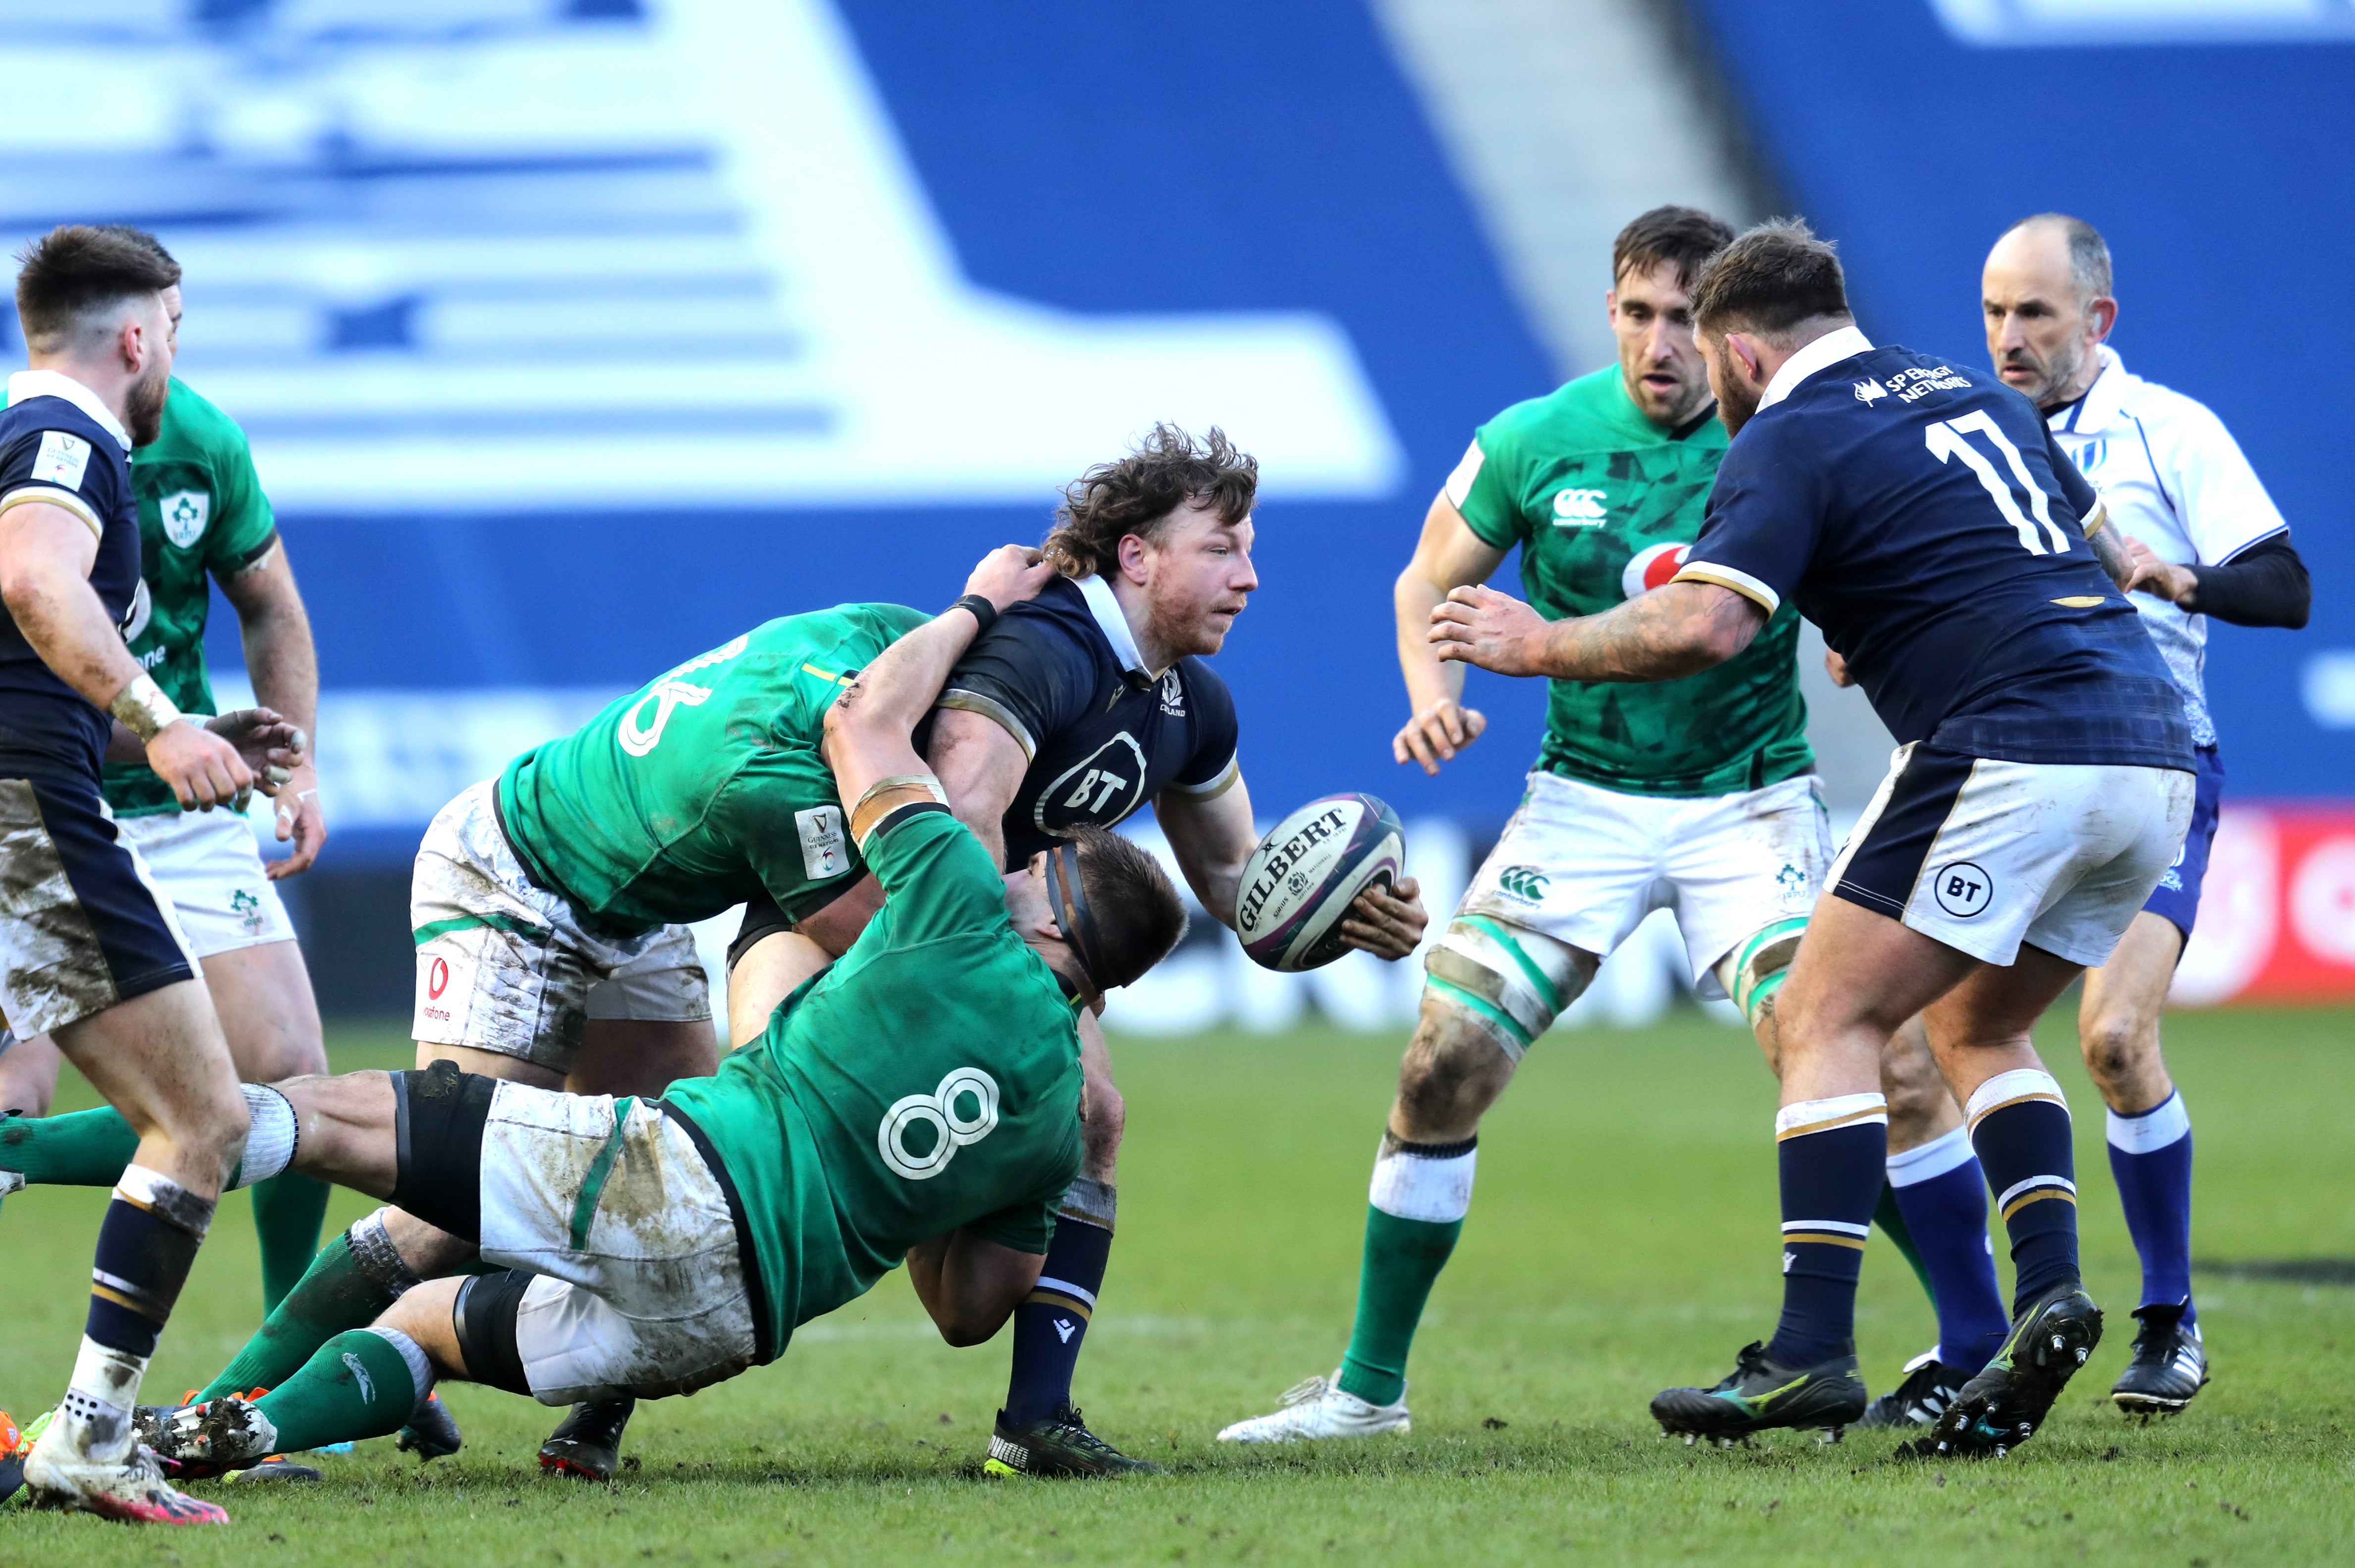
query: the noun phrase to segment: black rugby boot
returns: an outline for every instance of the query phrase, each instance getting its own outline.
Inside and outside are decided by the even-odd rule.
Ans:
[[[2112,1399],[2125,1414],[2147,1419],[2175,1415],[2186,1407],[2209,1381],[2205,1349],[2196,1325],[2183,1325],[2184,1307],[2179,1305],[2148,1305],[2133,1313],[2140,1324],[2127,1368],[2110,1392]]]
[[[1924,1457],[2001,1456],[2034,1435],[2066,1384],[2100,1342],[2104,1315],[2079,1284],[2072,1283],[2054,1287],[2019,1313],[2009,1335],[1986,1368],[1966,1381],[1930,1435],[1913,1445],[1913,1453]]]
[[[1780,1427],[1828,1429],[1835,1441],[1843,1428],[1859,1421],[1868,1407],[1868,1391],[1859,1375],[1852,1345],[1838,1355],[1807,1367],[1784,1367],[1770,1360],[1762,1342],[1753,1342],[1739,1353],[1735,1370],[1711,1388],[1671,1388],[1654,1397],[1649,1409],[1665,1434],[1731,1443],[1757,1431]]]
[[[624,1429],[634,1410],[635,1397],[627,1394],[617,1400],[577,1403],[538,1450],[538,1462],[543,1472],[598,1481],[611,1481],[621,1465],[620,1446]]]

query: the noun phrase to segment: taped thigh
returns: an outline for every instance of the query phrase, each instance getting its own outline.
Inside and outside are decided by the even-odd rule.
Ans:
[[[1477,1020],[1512,1060],[1518,1061],[1532,1041],[1579,997],[1592,979],[1600,960],[1566,942],[1476,913],[1455,918],[1426,957],[1427,994],[1442,997]]]
[[[1807,923],[1806,917],[1788,917],[1770,923],[1751,934],[1720,960],[1716,967],[1720,984],[1753,1029],[1774,994],[1784,984]]]

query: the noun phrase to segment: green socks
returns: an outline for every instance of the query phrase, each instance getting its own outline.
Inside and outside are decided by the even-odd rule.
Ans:
[[[319,1250],[320,1235],[332,1189],[326,1182],[289,1170],[251,1188],[251,1201],[261,1255],[264,1313],[273,1312],[307,1272]]]
[[[201,1400],[259,1388],[273,1389],[302,1369],[323,1345],[347,1330],[364,1328],[384,1312],[400,1294],[365,1271],[346,1233],[331,1240],[237,1356],[198,1393]]]
[[[291,1452],[392,1434],[401,1428],[432,1383],[432,1371],[422,1349],[407,1335],[390,1328],[360,1328],[336,1335],[321,1347],[283,1385],[275,1388],[257,1404],[276,1428],[280,1449]]]
[[[0,1122],[0,1167],[22,1172],[28,1184],[112,1187],[133,1159],[140,1139],[125,1118],[112,1107],[94,1110],[48,1117],[11,1116]]]
[[[1435,1222],[1402,1218],[1369,1206],[1358,1307],[1351,1339],[1342,1364],[1339,1386],[1346,1392],[1376,1404],[1390,1405],[1402,1398],[1409,1349],[1430,1291],[1452,1253],[1464,1221]]]
[[[1895,1245],[1915,1274],[1926,1295],[1935,1306],[1935,1294],[1927,1267],[1902,1216],[1893,1186],[1885,1181],[1872,1220]]]

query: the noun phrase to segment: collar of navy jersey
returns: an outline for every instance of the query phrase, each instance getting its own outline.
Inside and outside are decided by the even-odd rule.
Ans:
[[[128,432],[93,390],[72,378],[55,370],[27,370],[12,373],[7,379],[7,401],[12,406],[37,397],[57,397],[71,403],[94,421],[116,441],[126,454],[133,449]]]
[[[1801,383],[1842,360],[1871,350],[1874,346],[1858,327],[1851,325],[1837,329],[1807,344],[1793,355],[1770,379],[1760,399],[1757,412],[1764,411],[1791,396]]]
[[[1111,588],[1101,575],[1091,575],[1075,581],[1100,629],[1124,669],[1146,687],[1160,680],[1167,671],[1151,671],[1146,667],[1122,608]]]

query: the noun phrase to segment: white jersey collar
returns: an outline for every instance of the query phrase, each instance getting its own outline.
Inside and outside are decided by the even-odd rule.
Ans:
[[[2121,415],[2136,379],[2126,370],[2119,355],[2106,344],[2095,346],[2101,367],[2085,394],[2071,408],[2054,411],[2061,421],[2052,427],[2064,433],[2090,432],[2101,430]]]
[[[1078,579],[1076,582],[1102,632],[1125,669],[1147,679],[1157,681],[1165,672],[1146,669],[1122,607],[1108,582],[1099,574]]]
[[[1761,411],[1785,399],[1804,381],[1841,360],[1870,350],[1875,346],[1853,324],[1818,337],[1799,349],[1774,374],[1761,397],[1757,408]]]
[[[72,403],[108,432],[127,454],[133,447],[127,432],[94,391],[77,379],[55,370],[32,369],[12,373],[7,380],[7,400],[11,406],[36,397],[53,396]]]

